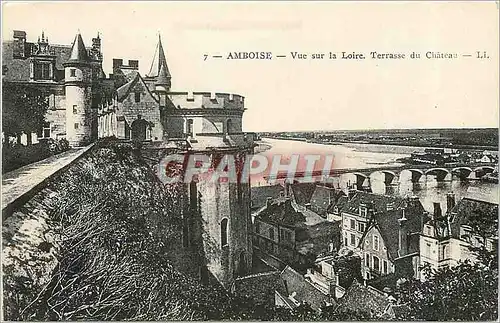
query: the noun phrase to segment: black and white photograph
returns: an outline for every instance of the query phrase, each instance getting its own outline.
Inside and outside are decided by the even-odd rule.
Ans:
[[[1,321],[498,321],[499,90],[499,1],[142,1],[11,1],[2,1],[1,103],[2,165],[2,244]]]

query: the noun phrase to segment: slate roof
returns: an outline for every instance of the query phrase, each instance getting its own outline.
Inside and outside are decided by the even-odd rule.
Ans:
[[[358,191],[347,203],[341,211],[352,214],[359,215],[359,208],[361,204],[365,204],[372,203],[374,212],[372,218],[369,222],[367,233],[371,227],[376,227],[379,231],[384,241],[390,259],[394,260],[399,257],[399,235],[400,225],[398,220],[403,217],[403,208],[405,217],[407,220],[405,224],[410,232],[420,232],[423,224],[423,215],[425,211],[421,203],[417,200],[407,199],[399,197],[381,195]],[[388,204],[392,204],[392,209],[388,210]]]
[[[280,274],[281,282],[280,286],[278,286],[277,291],[284,299],[288,299],[288,297],[294,293],[296,293],[294,297],[298,302],[307,302],[313,309],[317,310],[324,306],[327,303],[334,303],[332,298],[324,294],[310,283],[299,273],[287,265]],[[286,302],[292,305],[296,305],[290,302]]]
[[[70,55],[68,61],[69,62],[87,62],[89,59],[89,57],[82,38],[80,33],[78,33],[75,37],[75,39],[72,45]]]
[[[14,41],[4,41],[2,44],[2,65],[5,66],[5,72],[2,80],[15,82],[26,81],[30,81],[30,60],[27,58],[13,58]],[[71,46],[67,45],[60,45],[50,44],[50,47],[55,56],[55,80],[60,81],[64,80],[64,68],[62,64],[69,59],[71,51]],[[27,52],[31,53],[31,47],[35,44],[26,42],[28,48]]]
[[[310,203],[312,195],[313,195],[316,187],[316,183],[293,183],[295,184],[290,184],[291,186],[291,190],[292,192],[296,203],[300,205],[304,205],[308,203]]]
[[[317,185],[314,191],[310,201],[311,207],[314,211],[323,216],[336,202],[341,196],[346,195],[342,191],[332,188],[324,186]]]
[[[265,186],[259,186],[251,188],[251,209],[260,209],[266,205],[267,197],[271,197],[274,199],[279,197],[281,192],[285,191],[282,185],[276,184],[277,185]]]
[[[142,82],[144,86],[144,87],[151,97],[152,97],[156,100],[157,100],[155,96],[151,93],[148,87],[141,76],[138,71],[134,70],[124,76],[129,81],[122,85],[116,90],[117,94],[117,97],[118,101],[122,101],[129,95],[131,91],[137,83],[138,82]]]
[[[498,228],[498,204],[470,198],[462,198],[451,211],[450,222],[452,237],[459,238],[461,225],[466,225],[470,224],[471,216],[478,214],[483,216],[491,225],[489,228],[485,228],[487,234],[493,232],[497,232]]]
[[[250,298],[258,303],[270,304],[274,304],[274,292],[280,288],[280,271],[274,271],[272,272],[261,273],[235,279],[235,292],[237,295],[246,297]]]
[[[348,200],[348,197],[344,195],[340,196],[339,196],[336,202],[336,203],[331,204],[327,211],[329,213],[333,213],[336,207],[338,208],[339,212],[343,212],[342,211],[347,204]]]
[[[170,84],[169,77],[171,76],[168,76],[167,71],[165,65],[162,65],[160,69],[158,77],[156,81],[156,84],[159,85],[166,85]]]
[[[370,313],[372,317],[379,317],[383,315],[391,304],[390,299],[381,292],[370,286],[365,286],[361,284],[355,279],[352,285],[348,288],[346,292],[339,302],[339,306],[347,308],[351,310],[358,310],[366,313]]]
[[[257,216],[265,222],[269,222],[283,225],[294,226],[298,225],[303,224],[306,220],[305,216],[301,213],[295,210],[296,209],[292,206],[291,199],[279,198],[272,201],[270,205],[261,211]]]
[[[357,191],[351,200],[347,201],[346,205],[341,211],[357,215],[359,214],[359,208],[360,204],[365,203],[371,203],[373,206],[375,212],[380,212],[386,210],[389,203],[393,203],[393,209],[401,209],[404,205],[403,206],[404,199],[400,197],[391,196],[375,194],[361,191]]]
[[[310,252],[317,255],[323,253],[328,250],[330,242],[334,242],[334,246],[338,249],[340,238],[340,227],[331,222],[326,221],[310,226],[303,226],[301,230],[297,230],[296,235],[297,246],[296,247],[297,251],[302,254],[306,254]]]

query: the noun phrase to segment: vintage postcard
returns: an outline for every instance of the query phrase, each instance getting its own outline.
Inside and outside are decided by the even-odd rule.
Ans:
[[[233,2],[3,1],[2,10],[2,319],[8,321],[370,321],[498,321],[499,4],[494,1],[433,2],[429,1]]]

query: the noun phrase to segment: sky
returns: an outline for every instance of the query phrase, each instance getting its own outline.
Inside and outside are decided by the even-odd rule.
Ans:
[[[70,44],[79,30],[87,47],[99,31],[101,36],[105,73],[111,73],[112,58],[138,59],[141,73],[148,73],[160,32],[172,78],[172,91],[209,91],[233,93],[244,95],[246,108],[242,125],[245,131],[280,131],[358,129],[487,127],[499,127],[498,5],[494,2],[356,2],[140,2],[60,2],[2,3],[2,39],[12,39],[12,30],[25,30],[29,41],[36,41],[43,29],[50,43]],[[337,54],[344,51],[368,54],[372,51],[383,53],[421,53],[422,59],[387,60],[291,59],[291,52]],[[262,51],[288,57],[269,60],[225,60],[229,52]],[[458,59],[427,59],[423,56],[428,51],[458,54]],[[489,59],[476,59],[476,51],[486,51]],[[213,59],[211,55],[223,55],[223,59]]]

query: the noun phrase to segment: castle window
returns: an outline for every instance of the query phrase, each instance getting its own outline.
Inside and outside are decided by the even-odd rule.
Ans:
[[[74,124],[74,129],[79,129],[79,124],[77,123]]]
[[[364,232],[365,230],[365,224],[360,222],[358,222],[358,231],[360,232]]]
[[[192,136],[193,134],[193,119],[188,119],[187,122],[187,131],[186,131],[188,136]]]
[[[378,257],[377,256],[373,256],[373,269],[376,271],[380,271],[380,261]]]
[[[386,274],[388,273],[388,262],[385,260],[383,260],[383,273]]]
[[[376,251],[380,250],[379,249],[379,237],[375,235],[373,237],[373,249]]]
[[[350,227],[351,229],[355,229],[356,225],[356,221],[353,219],[351,219],[350,222]]]
[[[45,122],[43,126],[40,129],[37,134],[37,137],[40,138],[50,138],[51,132],[50,124],[49,122]]]
[[[368,269],[370,265],[370,256],[371,255],[367,254],[365,256],[365,265]]]
[[[255,231],[258,235],[260,232],[260,225],[259,221],[255,221]]]
[[[140,92],[136,92],[135,95],[135,101],[136,103],[140,102],[141,94]]]
[[[354,234],[351,233],[350,236],[350,244],[353,246],[355,246],[356,242],[356,238]]]
[[[70,76],[72,77],[76,77],[76,69],[72,68],[71,70],[70,68]]]
[[[37,80],[49,80],[50,78],[50,63],[35,62],[34,67],[34,79]]]
[[[269,228],[269,238],[272,240],[274,240],[274,230],[273,228]]]
[[[77,114],[77,105],[73,105],[73,114]]]
[[[229,219],[225,218],[221,221],[221,246],[223,247],[227,245],[228,245],[228,220]]]
[[[228,119],[226,123],[226,133],[229,133],[227,134],[231,133],[232,129],[232,120],[230,119]]]

